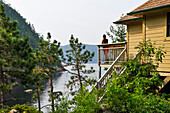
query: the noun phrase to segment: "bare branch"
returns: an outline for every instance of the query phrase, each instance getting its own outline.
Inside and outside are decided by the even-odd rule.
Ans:
[[[51,106],[51,104],[47,104],[47,105],[41,107],[40,109],[45,108],[43,107]]]
[[[78,75],[77,73],[74,73],[67,69],[63,67],[63,69],[71,74]]]

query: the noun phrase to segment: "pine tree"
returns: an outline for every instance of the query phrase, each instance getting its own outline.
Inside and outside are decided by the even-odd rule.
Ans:
[[[89,76],[84,76],[81,74],[87,74],[87,73],[89,74],[95,72],[95,69],[94,71],[92,66],[90,70],[86,70],[85,65],[86,63],[87,65],[88,61],[92,61],[92,57],[93,58],[95,53],[89,53],[91,52],[85,49],[85,45],[84,45],[80,42],[79,42],[78,38],[74,38],[72,34],[70,41],[69,39],[71,49],[66,51],[67,55],[66,53],[67,59],[67,66],[72,66],[72,69],[70,69],[77,72],[75,73],[68,70],[66,71],[68,71],[72,74],[74,75],[72,76],[71,77],[71,81],[69,81],[68,88],[70,85],[70,89],[72,90],[74,85],[75,87],[77,83],[78,84],[80,89],[81,90],[82,90],[83,82],[89,83],[91,85],[96,82],[96,80],[89,78],[87,77]],[[72,94],[73,96],[75,92],[76,92],[78,91],[73,91]]]
[[[52,112],[56,111],[54,109],[54,101],[55,97],[53,89],[53,84],[52,77],[54,74],[56,70],[56,65],[57,63],[61,63],[63,55],[62,49],[60,47],[60,43],[55,40],[54,40],[52,44],[51,41],[51,37],[50,33],[46,34],[48,35],[47,37],[48,41],[45,41],[42,37],[40,40],[39,45],[39,49],[36,49],[35,53],[37,62],[39,62],[40,63],[42,67],[41,74],[45,74],[48,77],[50,89],[50,96],[51,106]]]
[[[49,78],[46,74],[45,70],[41,70],[43,69],[38,65],[36,69],[34,69],[33,74],[32,80],[34,81],[32,85],[33,85],[33,87],[37,90],[34,90],[34,93],[32,98],[33,100],[37,99],[38,101],[38,108],[40,113],[41,111],[41,106],[40,99],[40,95],[44,89],[44,85],[43,85]],[[35,59],[38,59],[36,55],[36,52],[35,55]],[[35,61],[37,61],[36,64],[39,64],[38,60]]]
[[[2,107],[3,107],[8,100],[13,99],[12,97],[11,99],[10,93],[14,87],[18,84],[17,80],[21,80],[19,81],[24,85],[28,85],[30,82],[32,78],[32,71],[35,66],[34,58],[33,57],[32,48],[31,48],[29,43],[28,42],[29,38],[28,37],[24,38],[20,38],[19,36],[19,32],[17,29],[17,22],[15,21],[10,21],[10,20],[9,16],[8,18],[5,12],[4,5],[0,5],[0,103]]]
[[[110,32],[106,32],[107,35],[112,39],[112,43],[121,42],[125,42],[126,40],[126,27],[123,25],[118,25],[117,23],[116,27],[115,29],[113,25],[110,26]],[[121,19],[123,16],[122,14],[122,16]]]

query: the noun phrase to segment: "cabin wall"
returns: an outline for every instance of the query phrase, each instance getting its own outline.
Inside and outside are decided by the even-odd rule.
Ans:
[[[133,49],[140,43],[138,42],[143,42],[143,40],[151,40],[151,41],[156,43],[155,47],[164,46],[164,49],[167,53],[163,59],[163,61],[159,66],[158,71],[169,72],[170,72],[170,37],[166,37],[166,29],[167,19],[166,12],[162,12],[164,13],[159,13],[150,15],[146,15],[146,20],[143,20],[143,22],[137,22],[131,23],[127,25],[127,38],[128,56],[129,58],[133,58],[137,53],[138,50],[137,49]],[[165,76],[167,76],[166,74]],[[169,77],[169,74],[168,75]]]
[[[164,46],[164,51],[165,49],[167,53],[161,64],[160,62],[160,65],[158,69],[158,71],[169,71],[170,73],[170,40],[166,40],[166,13],[159,13],[161,14],[150,15],[146,15],[146,40],[149,40],[150,38],[151,41],[156,43],[155,47]]]
[[[133,58],[137,53],[138,50],[134,48],[140,43],[138,42],[142,42],[143,41],[142,38],[142,23],[140,22],[136,22],[138,23],[130,24],[127,26],[128,30],[128,37],[127,41],[128,47],[128,54],[129,58]]]

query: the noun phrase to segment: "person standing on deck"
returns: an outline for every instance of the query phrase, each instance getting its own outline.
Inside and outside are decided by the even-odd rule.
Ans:
[[[110,60],[108,58],[108,54],[109,50],[108,47],[103,47],[104,55],[105,55],[105,59],[106,63],[110,63],[106,61]],[[103,34],[103,38],[101,43],[104,44],[108,44],[108,39],[106,39],[106,36],[107,35]]]

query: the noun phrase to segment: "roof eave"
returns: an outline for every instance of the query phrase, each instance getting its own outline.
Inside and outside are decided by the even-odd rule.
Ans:
[[[115,24],[121,24],[126,22],[135,21],[133,20],[144,19],[140,17],[138,18],[136,18],[124,20],[113,22]]]
[[[133,12],[127,13],[127,15],[131,15],[141,13],[152,11],[156,10],[170,7],[170,4],[166,5],[165,5],[152,8],[141,10]]]

